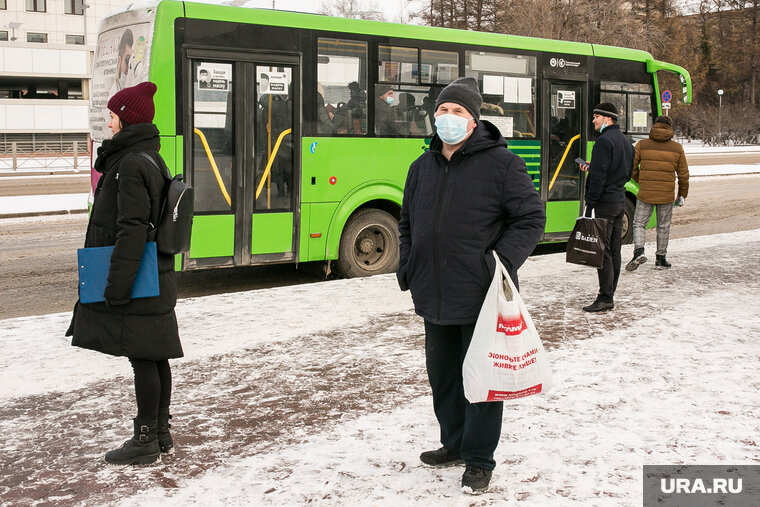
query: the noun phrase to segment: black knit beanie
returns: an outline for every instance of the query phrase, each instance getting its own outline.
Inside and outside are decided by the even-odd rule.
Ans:
[[[479,121],[480,112],[480,108],[483,102],[476,80],[470,77],[459,77],[443,89],[438,97],[435,106],[436,111],[441,103],[451,102],[458,104],[466,108],[475,119]]]
[[[617,120],[619,116],[619,112],[617,108],[614,104],[608,102],[604,102],[599,104],[594,108],[593,113],[612,118],[612,119]]]
[[[668,125],[672,127],[673,123],[672,118],[668,116],[662,115],[660,116],[659,116],[655,119],[655,123],[663,123]]]

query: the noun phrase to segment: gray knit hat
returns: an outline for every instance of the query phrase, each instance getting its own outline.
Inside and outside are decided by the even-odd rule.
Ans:
[[[609,102],[604,102],[595,106],[593,113],[612,118],[612,119],[617,120],[619,116],[619,112],[616,106]]]
[[[451,102],[458,104],[466,108],[476,120],[479,120],[480,110],[483,100],[479,90],[477,81],[470,77],[459,77],[443,89],[438,97],[435,106],[436,111],[441,103]]]

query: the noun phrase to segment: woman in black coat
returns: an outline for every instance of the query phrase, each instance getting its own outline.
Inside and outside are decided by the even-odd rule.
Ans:
[[[134,436],[119,448],[105,454],[106,461],[113,464],[146,464],[155,462],[162,452],[173,453],[173,443],[169,430],[169,411],[172,382],[168,359],[183,356],[174,309],[176,302],[176,286],[173,256],[158,253],[159,296],[131,300],[132,286],[147,242],[153,240],[152,224],[157,224],[167,183],[168,171],[159,154],[159,131],[153,123],[155,84],[144,82],[118,92],[108,102],[111,118],[109,126],[114,135],[99,148],[94,168],[102,174],[97,184],[84,247],[114,246],[103,302],[87,304],[77,303],[67,336],[73,336],[72,345],[128,358],[134,371],[136,397],[138,409],[134,424]],[[155,166],[145,155],[153,159]]]

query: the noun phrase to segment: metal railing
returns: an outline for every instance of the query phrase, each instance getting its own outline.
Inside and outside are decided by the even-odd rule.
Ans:
[[[0,170],[23,171],[31,171],[70,170],[89,169],[89,143],[77,141],[55,140],[38,141],[17,141],[0,144]]]

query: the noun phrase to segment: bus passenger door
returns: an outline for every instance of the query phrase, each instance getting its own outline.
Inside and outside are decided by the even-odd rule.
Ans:
[[[184,267],[189,269],[220,266],[241,266],[294,261],[296,257],[299,190],[299,157],[300,121],[298,59],[245,53],[188,50],[187,60],[189,108],[185,117],[185,170],[195,191],[195,212],[190,252],[184,257]]]
[[[583,129],[588,119],[583,117],[584,84],[580,82],[545,80],[544,86],[542,148],[541,197],[546,203],[547,221],[544,240],[565,240],[573,228],[579,212],[583,178],[575,159],[585,157]]]

